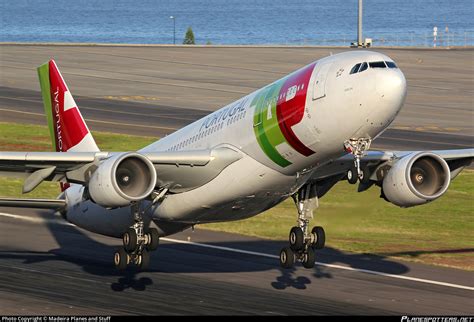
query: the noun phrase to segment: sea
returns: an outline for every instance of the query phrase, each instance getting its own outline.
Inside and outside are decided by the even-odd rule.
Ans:
[[[184,0],[141,0],[135,1],[113,0],[0,0],[0,42],[36,42],[163,44],[181,44],[187,29],[191,26],[197,44],[242,45],[347,45],[357,40],[358,0]],[[474,42],[474,0],[363,0],[363,38],[370,38],[374,45],[401,46],[472,46]]]

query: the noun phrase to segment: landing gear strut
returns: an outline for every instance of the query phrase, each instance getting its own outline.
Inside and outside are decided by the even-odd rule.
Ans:
[[[133,264],[141,269],[145,269],[149,266],[150,258],[149,252],[157,249],[159,242],[159,235],[157,229],[151,227],[146,233],[144,227],[143,215],[144,211],[140,207],[140,203],[136,202],[131,205],[132,216],[133,215],[135,223],[124,233],[122,238],[123,242],[123,247],[116,251],[114,255],[114,263],[116,267],[121,270],[126,268],[129,264]]]
[[[291,268],[297,260],[301,261],[305,268],[312,268],[315,264],[315,249],[322,249],[325,244],[325,233],[323,228],[319,226],[313,227],[310,233],[308,227],[310,219],[313,219],[313,210],[318,207],[318,200],[316,186],[312,184],[305,184],[297,193],[292,196],[298,211],[297,226],[291,228],[289,236],[289,247],[284,247],[280,253],[280,265],[284,268]]]
[[[350,184],[355,184],[359,180],[362,182],[368,182],[370,174],[367,168],[361,169],[360,160],[364,153],[369,150],[372,140],[369,138],[359,138],[357,139],[352,139],[344,141],[344,150],[354,156],[354,166],[348,170],[347,175],[347,179]]]

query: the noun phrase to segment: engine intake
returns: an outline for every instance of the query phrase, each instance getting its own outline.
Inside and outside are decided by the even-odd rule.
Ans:
[[[141,154],[134,152],[116,154],[102,162],[90,178],[88,186],[91,199],[96,203],[105,207],[115,207],[128,206],[131,202],[141,200],[149,196],[155,188],[156,182],[156,171],[151,161]]]
[[[401,207],[409,207],[423,204],[436,199],[443,195],[449,187],[450,181],[450,170],[448,165],[445,160],[438,155],[430,152],[422,152],[418,153],[412,153],[402,158],[395,163],[384,178],[382,186],[385,197],[392,203]]]

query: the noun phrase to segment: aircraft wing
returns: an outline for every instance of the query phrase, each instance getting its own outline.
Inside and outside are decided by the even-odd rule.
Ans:
[[[383,171],[390,169],[396,162],[406,157],[415,157],[423,153],[427,153],[438,156],[445,160],[449,167],[451,179],[455,178],[466,166],[469,166],[474,159],[474,149],[460,149],[458,150],[444,150],[422,151],[368,151],[361,159],[361,168],[367,168],[371,181],[364,184],[360,183],[358,191],[363,191],[369,188],[372,184],[383,181]],[[321,197],[340,180],[345,178],[348,170],[354,167],[354,159],[352,155],[348,154],[340,158],[330,162],[317,168],[313,173],[310,180],[315,183],[319,188],[318,196]]]
[[[87,183],[90,173],[96,170],[102,162],[118,154],[129,152],[0,152],[0,175],[26,178],[23,187],[23,192],[26,193],[31,191],[44,181],[57,181],[82,184]],[[240,152],[224,147],[208,150],[203,150],[176,152],[164,152],[140,153],[153,163],[157,174],[157,188],[165,187],[172,192],[182,192],[207,183],[220,173],[224,168],[241,158]]]
[[[350,168],[354,166],[354,159],[350,153],[340,158],[332,161],[318,168],[313,174],[312,179],[318,179],[347,172]],[[369,151],[366,155],[361,158],[361,165],[377,166],[389,161],[400,159],[410,154],[416,153],[422,151]],[[458,150],[438,150],[428,151],[440,156],[448,162],[448,164],[458,163],[466,163],[465,166],[469,165],[474,159],[474,149],[462,149]]]

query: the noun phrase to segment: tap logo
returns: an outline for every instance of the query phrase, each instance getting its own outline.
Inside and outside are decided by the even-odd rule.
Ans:
[[[305,156],[309,156],[315,153],[301,142],[294,132],[292,127],[302,121],[304,114],[305,104],[308,91],[309,80],[316,64],[316,62],[268,86],[260,91],[252,100],[251,106],[254,106],[254,133],[259,144],[264,153],[274,162],[282,167],[286,167],[293,164],[278,151],[279,146],[286,143],[299,153]]]
[[[63,147],[61,131],[61,119],[60,115],[59,96],[59,88],[57,87],[53,94],[54,100],[54,111],[56,131],[56,135],[57,147],[58,151],[63,152]]]

